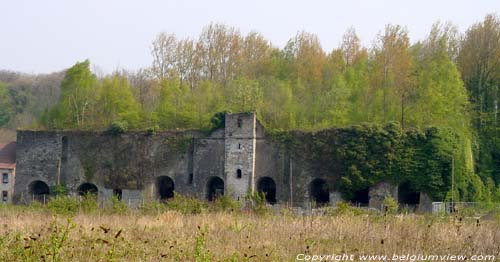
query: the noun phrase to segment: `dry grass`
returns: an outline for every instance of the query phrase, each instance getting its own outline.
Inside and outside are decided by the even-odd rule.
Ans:
[[[500,224],[495,221],[478,221],[474,219],[462,219],[455,217],[395,216],[391,217],[377,216],[322,216],[304,217],[288,215],[271,215],[262,217],[241,213],[206,213],[191,215],[168,211],[154,216],[129,213],[125,215],[95,215],[78,214],[69,220],[63,217],[56,217],[46,211],[15,208],[11,210],[0,209],[0,261],[186,261],[294,261],[297,254],[301,253],[312,254],[411,254],[490,254],[500,257]]]

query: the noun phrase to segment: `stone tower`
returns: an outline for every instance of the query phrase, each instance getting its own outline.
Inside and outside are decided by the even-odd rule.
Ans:
[[[225,159],[224,170],[226,179],[227,191],[236,199],[243,200],[247,194],[254,192],[255,178],[255,160],[256,138],[256,118],[255,113],[240,113],[236,114],[226,114],[225,119]]]

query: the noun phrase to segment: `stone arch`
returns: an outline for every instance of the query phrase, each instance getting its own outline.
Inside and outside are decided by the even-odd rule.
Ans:
[[[266,201],[270,204],[275,204],[276,202],[276,184],[274,180],[272,178],[268,177],[263,177],[258,180],[257,186],[257,190],[260,194],[261,192],[265,194]]]
[[[415,191],[412,186],[409,182],[402,182],[398,187],[398,201],[401,205],[414,207],[418,205],[420,201],[420,192]]]
[[[50,193],[50,189],[46,182],[39,180],[38,180],[31,182],[29,185],[29,192],[33,199],[39,201],[45,201],[46,197],[51,194]]]
[[[352,197],[350,200],[350,202],[357,206],[362,206],[364,207],[369,205],[370,197],[370,191],[369,187],[367,187],[355,191],[353,192]]]
[[[325,179],[317,178],[310,183],[310,199],[319,205],[325,205],[329,203],[330,199],[329,188],[328,184]]]
[[[96,185],[91,183],[82,183],[77,189],[79,195],[83,196],[88,194],[97,196],[98,192],[98,189]]]
[[[208,178],[207,185],[207,192],[206,196],[207,200],[212,201],[213,201],[219,196],[225,195],[224,194],[224,181],[220,178],[216,176],[215,176]]]
[[[156,179],[156,184],[157,194],[160,199],[164,200],[175,197],[174,196],[174,181],[168,176],[161,176]]]

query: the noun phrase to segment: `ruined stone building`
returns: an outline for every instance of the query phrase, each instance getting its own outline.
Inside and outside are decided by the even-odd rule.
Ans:
[[[14,186],[16,170],[16,146],[15,142],[11,142],[13,143],[0,144],[0,171],[1,177],[0,190],[1,196],[0,203],[12,203],[12,201],[14,190]]]
[[[226,114],[224,125],[209,134],[200,131],[128,132],[121,134],[112,134],[108,132],[73,131],[17,131],[17,174],[15,182],[15,201],[19,203],[27,203],[34,200],[39,200],[50,194],[55,185],[63,185],[72,195],[83,194],[88,192],[97,194],[99,198],[106,199],[114,195],[127,202],[145,199],[167,199],[174,196],[174,192],[203,199],[212,200],[222,194],[229,194],[236,199],[243,200],[250,192],[265,192],[267,201],[272,204],[277,203],[295,206],[309,206],[313,203],[332,205],[343,197],[335,190],[336,175],[329,173],[316,173],[313,166],[318,164],[305,161],[296,153],[288,152],[268,135],[253,113]],[[361,205],[368,205],[379,208],[383,197],[389,194],[398,197],[398,186],[387,183],[381,183],[359,193],[356,202]],[[415,192],[412,197],[425,201],[429,200]]]

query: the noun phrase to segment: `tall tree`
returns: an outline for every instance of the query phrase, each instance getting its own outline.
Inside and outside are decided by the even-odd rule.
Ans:
[[[92,107],[96,100],[96,96],[97,80],[95,75],[90,70],[90,63],[88,59],[82,62],[77,62],[74,66],[67,70],[64,78],[61,84],[61,97],[59,103],[56,108],[59,112],[60,117],[62,117],[60,124],[71,127],[83,127],[86,123],[88,116],[88,112]]]
[[[103,119],[102,126],[109,126],[112,122],[117,121],[125,122],[132,127],[138,127],[141,121],[140,106],[133,96],[130,88],[128,79],[122,76],[115,74],[115,75],[107,77],[103,79],[102,88],[97,106]]]
[[[411,56],[409,50],[410,44],[407,29],[398,25],[387,25],[383,34],[379,34],[373,50],[374,62],[374,73],[375,87],[381,89],[382,93],[382,122],[395,121],[399,120],[404,128],[405,120],[405,112],[407,103],[408,95],[412,88],[411,78],[410,77],[412,65],[411,60]],[[393,101],[399,101],[395,104]]]
[[[472,26],[467,30],[463,39],[460,44],[460,50],[458,58],[458,63],[462,76],[464,82],[470,95],[470,99],[474,109],[473,116],[473,123],[476,131],[477,145],[475,154],[477,171],[483,178],[493,177],[498,186],[500,182],[500,149],[500,128],[499,111],[500,89],[500,19],[498,15],[490,14],[485,17],[483,21]]]

